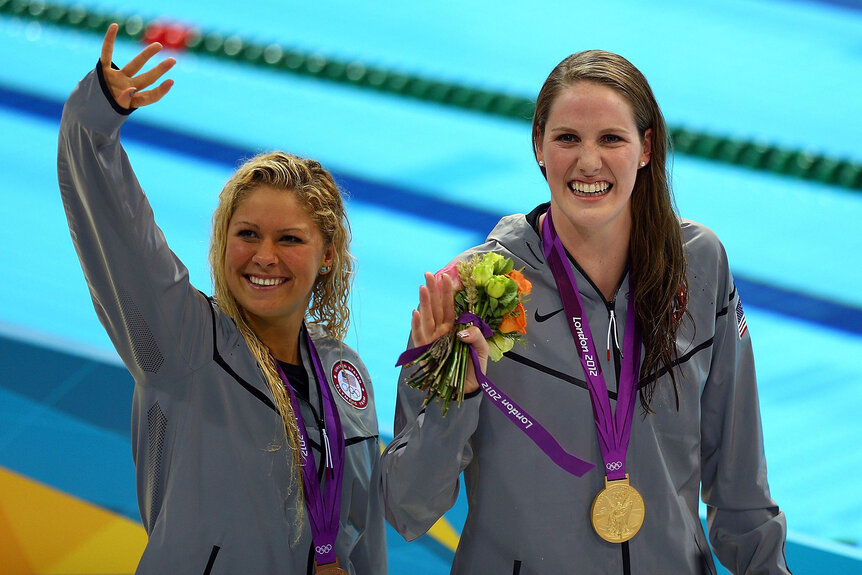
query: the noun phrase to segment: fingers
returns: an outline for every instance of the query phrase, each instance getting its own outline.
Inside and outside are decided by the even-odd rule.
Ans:
[[[434,331],[433,318],[430,312],[430,299],[426,286],[421,286],[419,290],[419,305],[418,310],[414,310],[411,324],[413,341],[417,346],[426,344],[432,342],[432,336]]]
[[[162,49],[162,45],[158,43],[151,43],[146,47],[125,66],[121,70],[126,76],[131,77],[138,73],[148,60]],[[103,68],[110,69],[113,58],[113,51],[119,28],[118,24],[114,23],[108,27],[103,43],[100,58],[100,62]],[[157,76],[149,81],[150,84],[159,78]],[[162,74],[174,64],[171,64],[161,72]]]
[[[479,328],[475,326],[468,326],[457,333],[457,336],[465,343],[472,345],[481,343],[485,343],[487,348],[487,343]]]
[[[129,77],[134,77],[154,55],[161,51],[162,47],[161,43],[152,43],[148,45],[120,70]]]
[[[426,288],[429,292],[431,303],[431,309],[433,313],[435,322],[439,325],[447,325],[450,329],[455,320],[454,299],[454,288],[452,280],[449,276],[444,275],[439,278],[427,271],[425,275],[426,281]]]
[[[489,353],[489,344],[478,327],[474,326],[470,326],[460,331],[456,335],[461,341],[470,345],[476,350],[480,361],[483,367],[483,371],[486,364]]]
[[[173,85],[173,80],[164,80],[157,88],[141,92],[136,91],[134,88],[130,89],[130,97],[129,102],[132,107],[138,108],[158,102],[164,95],[166,95]]]
[[[437,280],[433,274],[425,273],[425,285],[419,287],[419,308],[413,312],[412,323],[413,339],[416,346],[428,343],[450,332],[454,324],[454,290],[451,278],[447,277]]]
[[[153,43],[147,46],[125,66],[121,69],[115,69],[111,67],[115,42],[118,32],[118,24],[111,24],[105,36],[100,57],[100,62],[102,66],[107,84],[115,101],[123,108],[136,108],[152,104],[159,101],[166,95],[173,85],[173,80],[165,80],[153,89],[145,90],[156,82],[177,63],[173,58],[167,58],[146,72],[139,74],[143,66],[156,54],[162,49],[162,45],[158,43]]]
[[[441,288],[435,276],[429,272],[425,272],[426,287],[429,295],[430,304],[429,308],[436,326],[444,322],[445,313],[444,306],[445,304],[441,295]]]
[[[487,365],[489,349],[489,345],[478,327],[472,326],[462,330],[457,333],[457,337],[463,342],[472,346],[476,352],[478,357],[480,368],[483,374],[487,372]],[[479,389],[479,385],[473,365],[471,361],[468,366],[464,384],[464,392],[469,394]]]
[[[129,66],[124,67],[122,72],[130,76],[132,85],[138,90],[142,90],[153,84],[176,64],[175,58],[167,58],[151,69],[144,73],[134,76],[126,73]],[[166,89],[164,87],[164,82],[154,91],[163,90],[154,101],[156,101],[166,93],[172,83],[168,85]],[[159,44],[149,45],[148,48],[156,46],[157,48],[153,54],[162,48]],[[145,63],[149,59],[149,55],[141,64]],[[136,59],[145,53],[141,52]]]
[[[115,23],[110,25],[106,33],[103,43],[100,58],[100,62],[103,68],[110,68],[112,60],[113,49],[119,26]]]
[[[440,294],[443,305],[443,322],[448,325],[453,325],[455,321],[454,290],[453,280],[448,275],[444,275],[439,285],[441,286]]]

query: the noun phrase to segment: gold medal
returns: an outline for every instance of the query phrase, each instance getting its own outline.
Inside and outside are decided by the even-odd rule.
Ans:
[[[621,543],[632,539],[642,526],[645,514],[645,506],[643,498],[635,488],[630,485],[628,473],[623,480],[610,481],[605,477],[605,487],[596,496],[591,507],[591,520],[595,531],[601,538],[612,543]]]
[[[318,565],[315,560],[314,569],[314,575],[348,575],[348,572],[340,568],[340,564],[337,558],[333,563],[329,563],[322,565]]]

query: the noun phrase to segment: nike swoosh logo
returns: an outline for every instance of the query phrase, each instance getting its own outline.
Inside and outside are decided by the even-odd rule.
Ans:
[[[549,319],[559,313],[563,311],[563,307],[551,313],[546,315],[541,315],[537,308],[534,315],[535,321],[540,323],[545,321]]]

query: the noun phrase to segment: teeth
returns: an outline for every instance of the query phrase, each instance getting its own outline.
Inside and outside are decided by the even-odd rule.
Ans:
[[[607,191],[611,186],[609,182],[602,181],[600,182],[588,184],[579,182],[571,182],[569,186],[572,191],[579,195],[598,195]]]
[[[272,286],[277,285],[285,281],[284,279],[268,278],[262,278],[250,275],[248,277],[250,282],[255,285],[262,286]]]

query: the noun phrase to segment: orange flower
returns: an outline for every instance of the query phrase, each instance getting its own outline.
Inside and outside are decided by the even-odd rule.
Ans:
[[[510,333],[516,331],[526,335],[526,317],[523,305],[520,302],[514,309],[504,316],[498,330],[501,333]],[[526,285],[530,286],[529,281]]]
[[[518,291],[522,296],[530,294],[532,286],[530,281],[526,279],[520,271],[512,269],[506,276],[515,281],[518,286]]]

